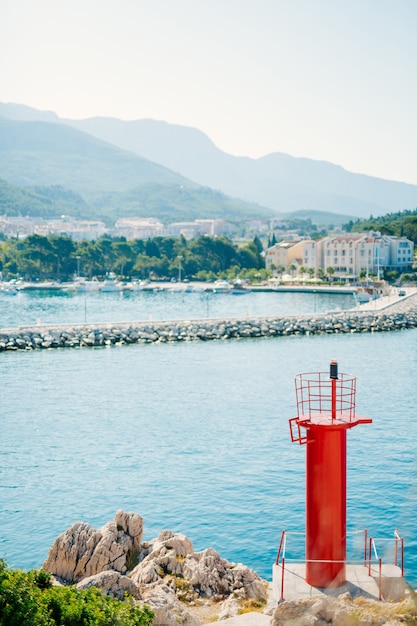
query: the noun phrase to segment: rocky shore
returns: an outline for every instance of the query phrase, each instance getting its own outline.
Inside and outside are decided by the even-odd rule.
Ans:
[[[346,333],[383,332],[417,327],[417,293],[405,299],[401,300],[382,310],[355,310],[331,312],[325,314],[296,316],[244,318],[238,319],[201,319],[157,322],[105,323],[70,325],[27,326],[0,330],[0,351],[35,350],[62,348],[81,348],[115,346],[130,344],[157,343],[258,338],[286,336]]]
[[[128,594],[136,602],[148,605],[154,614],[153,626],[199,626],[219,620],[227,626],[348,626],[396,626],[416,623],[416,602],[413,591],[401,602],[382,602],[370,597],[353,596],[349,593],[327,595],[318,593],[306,599],[297,599],[278,603],[273,597],[270,583],[260,578],[255,571],[243,565],[227,561],[212,548],[195,553],[191,540],[182,534],[164,530],[159,533],[158,537],[147,542],[143,542],[143,519],[140,515],[119,510],[112,521],[97,530],[84,521],[76,522],[54,541],[42,568],[52,574],[56,585],[76,585],[77,589],[99,588],[104,593],[121,600]]]
[[[80,521],[75,523],[57,538],[51,547],[42,569],[54,575],[55,585],[76,585],[78,589],[99,588],[102,592],[122,600],[127,594],[139,602],[147,604],[155,615],[153,625],[175,626],[199,626],[215,617],[225,618],[238,614],[239,608],[265,608],[268,597],[268,584],[251,569],[241,564],[231,563],[224,559],[212,548],[195,553],[192,542],[185,535],[164,530],[159,533],[158,537],[148,542],[143,542],[143,519],[140,515],[118,510],[114,519],[99,529],[94,529],[90,524]]]

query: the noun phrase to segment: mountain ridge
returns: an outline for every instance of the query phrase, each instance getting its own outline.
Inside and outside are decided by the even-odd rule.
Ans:
[[[220,150],[208,136],[198,129],[157,120],[147,119],[129,121],[98,116],[81,120],[72,120],[61,118],[51,111],[39,111],[28,106],[0,103],[0,120],[18,118],[26,122],[35,120],[73,129],[118,149],[161,167],[165,168],[165,175],[173,181],[183,179],[185,186],[206,187],[224,194],[247,205],[257,205],[259,214],[279,215],[299,211],[318,211],[361,218],[417,207],[417,185],[388,180],[351,172],[338,165],[325,161],[318,161],[304,157],[294,157],[285,153],[275,152],[256,158],[230,155]],[[154,183],[148,171],[141,181],[145,184]],[[4,164],[0,163],[0,176],[9,180],[5,175]],[[126,195],[127,188],[117,190]]]
[[[358,217],[368,217],[370,213],[380,214],[394,210],[400,210],[417,207],[417,185],[383,179],[359,173],[353,173],[340,166],[327,161],[292,156],[285,153],[275,152],[256,158],[229,155],[216,147],[210,138],[199,130],[155,120],[143,120],[123,121],[116,118],[95,117],[84,120],[64,120],[69,124],[161,164],[201,184],[217,189],[246,201],[255,201],[277,212],[284,212],[309,209],[352,214]],[[192,138],[194,149],[190,148]]]

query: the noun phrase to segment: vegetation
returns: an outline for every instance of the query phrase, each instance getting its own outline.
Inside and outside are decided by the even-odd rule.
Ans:
[[[349,232],[366,232],[372,230],[381,232],[381,234],[396,236],[404,236],[412,241],[417,245],[417,209],[391,213],[375,218],[371,216],[369,219],[363,220],[350,221],[344,225],[344,229]]]
[[[87,241],[75,242],[68,237],[52,235],[48,237],[35,234],[21,240],[12,237],[0,243],[0,267],[4,279],[23,277],[28,280],[71,280],[75,274],[102,277],[111,272],[123,278],[154,279],[166,280],[173,279],[183,279],[211,280],[217,277],[232,279],[237,277],[246,278],[265,278],[268,274],[265,269],[261,243],[257,237],[251,242],[238,246],[225,237],[210,237],[204,236],[188,241],[184,238],[157,237],[146,240],[136,240],[128,241],[124,238],[115,238],[104,236],[95,241]]]
[[[133,598],[127,598],[123,602],[104,595],[97,588],[91,588],[85,591],[80,591],[73,587],[52,586],[50,575],[42,570],[32,570],[27,573],[16,569],[9,569],[4,561],[0,559],[0,626],[141,626],[151,626],[153,614],[148,607],[135,604]]]
[[[131,216],[140,217],[155,217],[166,223],[181,221],[192,221],[203,216],[212,219],[222,219],[237,223],[244,219],[269,217],[271,212],[257,205],[235,199],[206,187],[189,187],[173,184],[148,183],[123,191],[106,191],[94,194],[75,192],[61,185],[33,186],[24,187],[10,183],[0,178],[0,212],[9,216],[25,215],[50,219],[57,218],[64,214],[68,214],[78,219],[99,220],[111,224],[119,218]]]
[[[88,208],[81,196],[65,189],[61,186],[57,185],[46,187],[34,186],[36,187],[26,188],[11,184],[0,178],[0,204],[2,213],[10,216],[27,215],[36,217],[39,216],[50,219],[61,215],[65,213],[69,213],[75,217],[80,217],[87,212]]]

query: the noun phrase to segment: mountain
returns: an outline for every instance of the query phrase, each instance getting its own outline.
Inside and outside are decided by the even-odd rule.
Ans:
[[[272,215],[272,211],[255,204],[229,198],[226,194],[208,189],[159,164],[117,147],[61,122],[14,120],[5,117],[3,108],[0,120],[0,178],[14,185],[28,188],[37,187],[33,191],[42,196],[51,196],[49,188],[61,188],[60,200],[48,208],[48,217],[54,212],[57,216],[63,212],[113,221],[119,217],[129,215],[159,217],[171,221],[209,217],[238,221],[245,218],[264,218]],[[19,207],[12,208],[11,199],[14,194],[9,192],[7,206],[10,214],[16,214]],[[182,204],[180,200],[185,194],[187,189],[187,204]],[[71,201],[65,207],[65,190]],[[18,112],[21,117],[26,117],[25,110],[20,108]],[[150,201],[150,189],[155,197]]]
[[[15,121],[2,118],[0,122],[0,176],[16,184],[23,185],[41,185],[56,184],[65,186],[85,194],[87,198],[95,198],[98,192],[124,191],[144,183],[176,184],[197,187],[198,185],[160,165],[128,152],[66,125],[40,121]]]
[[[284,153],[276,152],[257,159],[233,156],[222,151],[203,133],[197,129],[149,119],[126,121],[113,118],[96,117],[82,120],[61,119],[53,112],[41,111],[22,105],[0,103],[0,116],[13,120],[38,121],[78,130],[116,149],[136,156],[165,168],[166,175],[176,176],[185,180],[184,186],[192,188],[192,180],[196,189],[200,186],[211,188],[249,204],[256,203],[259,214],[266,207],[264,214],[287,214],[294,211],[323,212],[345,216],[367,218],[392,212],[417,208],[417,186],[349,172],[336,164],[304,158],[296,158]],[[5,175],[0,163],[0,176],[11,180]],[[108,190],[111,177],[104,188]],[[149,179],[148,184],[156,182]],[[70,187],[77,190],[81,187]]]
[[[257,159],[232,156],[218,149],[212,141],[201,131],[191,128],[154,120],[123,121],[118,119],[97,117],[84,120],[64,120],[67,124],[156,162],[197,182],[250,202],[256,202],[277,212],[305,210],[321,211],[367,218],[370,214],[379,215],[393,211],[413,209],[417,206],[417,186],[350,172],[339,166],[328,162],[296,157],[277,152]]]

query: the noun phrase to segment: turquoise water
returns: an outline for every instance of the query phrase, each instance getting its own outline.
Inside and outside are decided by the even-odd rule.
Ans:
[[[269,580],[281,530],[304,530],[304,481],[305,447],[290,442],[288,419],[296,415],[294,377],[301,372],[327,370],[330,360],[338,359],[340,371],[357,375],[357,412],[373,419],[373,425],[361,425],[348,432],[348,529],[368,528],[374,537],[391,536],[396,527],[406,540],[406,576],[417,585],[417,484],[415,382],[417,375],[417,329],[397,333],[281,338],[265,340],[143,345],[98,349],[11,353],[0,354],[1,405],[0,416],[0,554],[12,567],[40,567],[55,537],[78,519],[100,528],[120,508],[142,514],[145,524],[145,540],[153,539],[162,528],[184,533],[192,540],[196,551],[212,546],[225,558],[248,565]]]
[[[43,324],[57,323],[112,322],[173,319],[219,317],[229,317],[275,315],[285,315],[289,313],[317,313],[335,309],[345,309],[355,307],[354,295],[305,294],[299,293],[248,293],[243,295],[217,294],[206,292],[187,293],[175,291],[148,291],[82,294],[82,293],[58,291],[44,292],[35,290],[18,292],[16,296],[0,295],[0,328],[11,327],[24,324],[34,324],[38,321]]]

